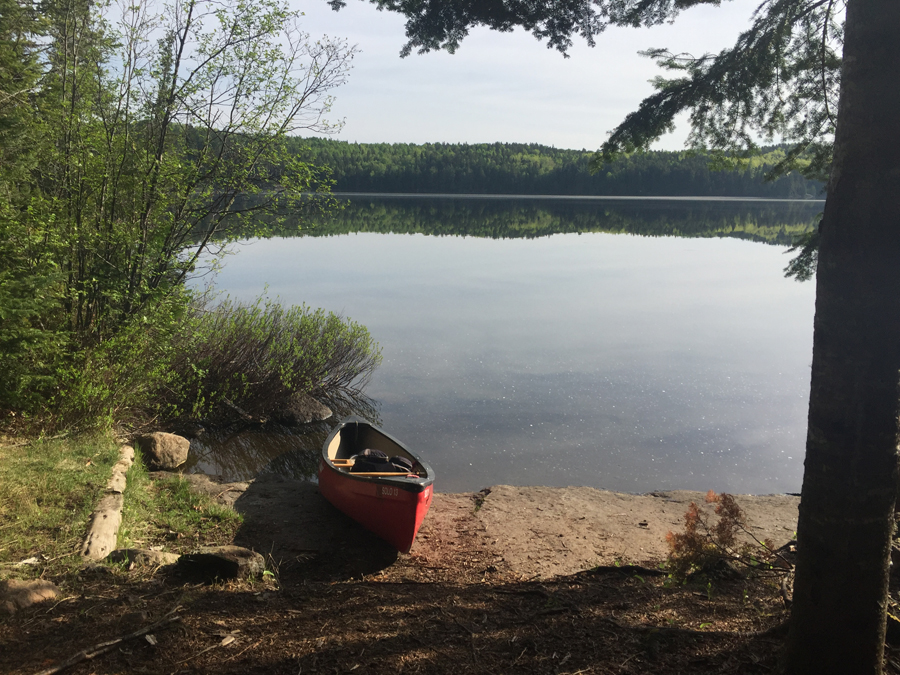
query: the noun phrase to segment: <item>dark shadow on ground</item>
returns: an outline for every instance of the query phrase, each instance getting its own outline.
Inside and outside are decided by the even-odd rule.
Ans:
[[[377,572],[391,566],[397,559],[397,551],[336,509],[321,496],[316,483],[291,479],[275,474],[262,474],[234,500],[234,507],[245,519],[233,543],[258,551],[266,557],[279,575],[301,575],[306,578],[320,580],[352,579]]]
[[[697,674],[767,675],[774,670],[783,635],[760,632],[780,623],[787,616],[770,584],[727,581],[713,583],[714,593],[705,593],[703,585],[666,586],[664,580],[608,570],[603,573],[582,573],[544,582],[476,583],[394,583],[371,580],[321,584],[298,579],[275,587],[258,581],[251,585],[185,585],[170,575],[138,576],[123,572],[84,584],[80,594],[54,606],[36,606],[0,622],[0,672],[31,673],[58,664],[80,650],[149,625],[175,610],[181,619],[151,631],[152,641],[139,636],[68,670],[67,675],[134,673],[150,675],[179,672],[224,675],[332,673],[459,675],[463,673],[502,673],[656,675]]]

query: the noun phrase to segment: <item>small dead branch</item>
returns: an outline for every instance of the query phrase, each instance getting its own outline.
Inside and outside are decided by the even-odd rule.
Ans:
[[[177,662],[177,665],[180,665],[214,649],[220,647],[227,646],[235,641],[235,636],[228,634],[221,641],[194,654],[185,659]]]
[[[109,651],[118,644],[144,635],[158,628],[181,619],[176,613],[182,608],[178,606],[161,619],[154,623],[130,634],[105,642],[98,644],[81,651],[63,662],[51,668],[41,671],[35,675],[52,675],[61,671],[84,660],[90,660]]]
[[[263,641],[258,639],[258,641],[249,646],[245,648],[241,651],[227,658],[222,662],[228,661],[239,657],[249,650],[259,645]]]
[[[253,415],[238,406],[231,401],[227,398],[223,398],[222,401],[226,406],[230,408],[238,414],[243,420],[251,422],[257,421],[256,420]]]

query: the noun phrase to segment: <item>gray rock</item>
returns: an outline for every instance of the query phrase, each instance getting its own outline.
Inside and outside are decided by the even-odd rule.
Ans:
[[[260,576],[265,570],[265,561],[262,555],[248,549],[231,545],[224,546],[202,547],[196,552],[180,556],[177,564],[180,571],[188,576],[208,581],[219,580],[244,579],[253,576]]]
[[[201,437],[207,432],[206,428],[201,424],[196,422],[185,422],[175,429],[173,429],[173,433],[176,433],[190,439]]]
[[[144,549],[118,549],[111,552],[107,559],[109,562],[132,564],[140,566],[156,566],[167,565],[177,563],[180,556],[174,553]]]
[[[273,416],[277,421],[287,425],[297,425],[326,420],[332,416],[333,412],[329,408],[305,393],[295,393],[285,408],[276,412]]]
[[[12,579],[0,582],[0,606],[11,614],[37,603],[56,598],[60,592],[59,588],[54,584],[46,580],[23,581]]]
[[[146,461],[152,469],[173,469],[185,463],[187,459],[191,441],[183,437],[173,434],[162,432],[155,432],[150,434],[139,437],[137,441]]]

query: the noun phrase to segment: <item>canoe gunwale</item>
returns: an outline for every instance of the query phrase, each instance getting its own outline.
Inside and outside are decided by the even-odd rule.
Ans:
[[[342,420],[331,432],[322,445],[322,458],[327,469],[343,479],[396,487],[405,491],[415,493],[423,492],[434,483],[434,473],[431,467],[401,442],[389,434],[364,419],[354,416],[350,416]],[[351,473],[336,466],[328,454],[328,449],[333,439],[353,423],[367,427],[385,438],[415,460],[424,472],[426,476],[416,476],[405,474],[378,476],[367,476]]]

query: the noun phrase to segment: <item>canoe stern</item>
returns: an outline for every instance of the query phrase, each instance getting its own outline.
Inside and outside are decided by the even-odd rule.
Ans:
[[[404,553],[408,553],[433,499],[433,486],[431,482],[411,481],[403,484],[402,479],[382,480],[371,480],[359,479],[334,467],[323,458],[320,462],[319,473],[319,489],[326,499],[345,514]]]

